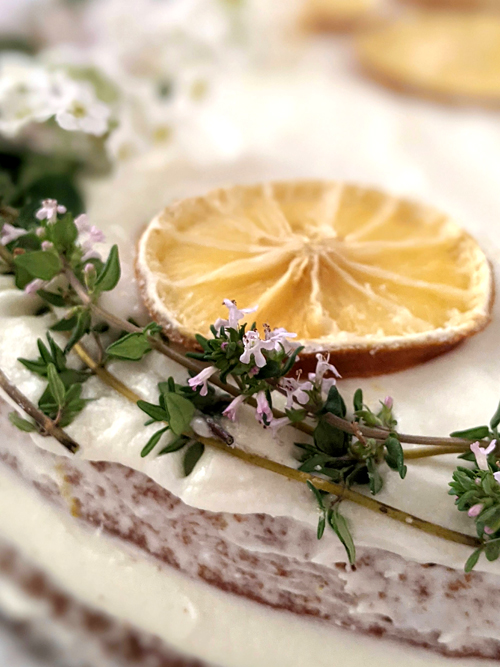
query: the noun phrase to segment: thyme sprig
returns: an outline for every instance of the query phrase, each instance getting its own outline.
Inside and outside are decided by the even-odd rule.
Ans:
[[[76,219],[54,200],[45,200],[32,223],[24,219],[24,227],[18,227],[15,210],[4,217],[2,258],[20,290],[35,292],[60,317],[51,330],[64,333],[67,338],[63,349],[49,333],[46,342],[38,340],[39,359],[19,359],[30,370],[48,380],[37,409],[18,396],[18,404],[33,419],[33,423],[15,414],[11,419],[18,428],[52,434],[73,452],[61,427],[67,426],[86,405],[80,390],[89,373],[68,367],[67,355],[75,349],[93,372],[136,403],[149,418],[146,424],[157,423],[159,427],[144,446],[141,455],[163,455],[184,449],[183,468],[187,476],[194,470],[207,445],[219,447],[249,462],[309,484],[319,508],[318,538],[322,536],[327,525],[335,532],[346,549],[350,561],[354,563],[355,551],[348,525],[338,509],[342,501],[348,499],[436,535],[477,548],[466,567],[472,567],[483,551],[493,560],[497,536],[485,522],[476,539],[418,519],[352,490],[352,485],[367,485],[372,495],[378,494],[383,486],[382,466],[386,465],[404,479],[407,471],[401,442],[434,447],[433,452],[468,450],[471,440],[479,438],[487,444],[499,435],[500,411],[488,426],[452,434],[451,438],[433,438],[399,434],[391,397],[383,400],[375,411],[364,403],[361,389],[355,393],[350,414],[336,385],[335,368],[320,354],[315,372],[303,380],[294,370],[302,348],[293,344],[294,334],[265,326],[263,338],[256,327],[238,324],[249,311],[240,311],[234,302],[225,301],[230,317],[211,326],[211,337],[196,336],[201,351],[185,355],[171,346],[155,322],[142,327],[107,312],[98,304],[101,293],[115,289],[121,275],[118,248],[114,245],[104,262],[89,242],[102,242],[102,234],[80,216]],[[289,425],[311,436],[311,441],[296,443],[300,465],[297,471],[231,447],[232,437],[221,421],[222,416],[234,420],[243,402],[256,407],[256,415],[263,427],[276,431]],[[158,403],[149,403],[137,397],[105,369],[109,359],[139,361],[154,349],[188,368],[191,376],[186,385],[178,385],[171,377],[158,384]],[[496,504],[495,471],[487,471],[480,481],[492,477],[488,498],[482,498],[485,512]],[[100,354],[97,361],[88,356],[79,341],[91,335]],[[216,439],[195,433],[194,420],[198,414]],[[278,410],[273,403],[278,392],[286,397],[285,410]],[[456,483],[464,484],[463,469],[458,467]],[[460,509],[468,504],[462,497],[473,489],[461,490]],[[213,387],[224,390],[222,396]]]

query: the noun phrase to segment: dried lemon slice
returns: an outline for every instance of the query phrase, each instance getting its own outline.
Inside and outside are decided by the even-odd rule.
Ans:
[[[397,370],[430,358],[448,350],[488,324],[493,288],[490,265],[475,240],[447,217],[431,208],[392,197],[375,190],[332,182],[305,182],[223,188],[200,197],[183,200],[160,213],[149,225],[140,239],[136,266],[141,290],[152,316],[163,325],[173,340],[192,347],[195,333],[208,334],[210,324],[225,313],[222,298],[235,299],[240,307],[259,305],[256,321],[293,330],[306,348],[301,356],[304,368],[311,366],[318,351],[330,352],[332,361],[344,376],[367,375]]]
[[[500,0],[400,0],[408,4],[419,5],[431,9],[450,9],[463,10],[492,9],[496,10],[500,8]]]
[[[369,16],[377,7],[380,3],[380,0],[304,0],[304,4],[301,19],[303,25],[306,29],[316,31],[330,31],[345,30],[354,27]]]
[[[405,17],[364,34],[357,42],[358,55],[362,64],[369,73],[387,85],[409,92],[419,93],[457,102],[477,102],[495,106],[500,104],[500,17],[487,14],[464,14],[449,12],[431,12]]]

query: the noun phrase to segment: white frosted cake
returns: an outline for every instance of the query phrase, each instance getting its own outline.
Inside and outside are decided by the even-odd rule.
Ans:
[[[413,647],[415,664],[426,664],[434,654],[500,660],[500,624],[496,615],[500,573],[498,563],[481,558],[472,573],[463,573],[472,546],[452,542],[416,529],[411,518],[402,523],[344,500],[341,504],[358,552],[353,566],[333,530],[317,539],[318,509],[310,490],[304,485],[239,459],[229,451],[207,448],[189,476],[183,476],[181,453],[140,458],[146,439],[155,432],[155,426],[144,427],[144,413],[96,375],[83,384],[83,397],[92,399],[64,431],[81,449],[71,455],[53,438],[17,431],[6,419],[13,397],[2,403],[0,462],[0,613],[7,623],[36,645],[51,646],[52,661],[68,665],[153,666],[216,665],[228,667],[331,665],[333,656],[357,636],[373,635],[388,652],[393,641],[430,651],[422,654]],[[497,306],[487,329],[440,358],[397,373],[364,380],[339,380],[338,387],[349,401],[361,383],[368,405],[382,396],[393,396],[400,430],[435,437],[485,422],[496,409],[500,387],[500,364],[495,353],[500,320]],[[405,480],[384,468],[384,487],[377,500],[474,540],[475,527],[466,513],[457,512],[448,486],[457,465],[457,453],[409,461]],[[36,404],[46,382],[17,361],[37,357],[37,341],[57,319],[52,312],[40,314],[40,301],[16,289],[11,276],[0,276],[0,369],[23,395]],[[288,425],[276,434],[257,423],[252,408],[243,406],[237,421],[228,425],[236,447],[296,470],[298,464],[295,442],[304,436]],[[102,224],[108,243],[121,247],[122,277],[117,288],[102,298],[103,306],[116,315],[147,321],[134,276],[135,245],[144,225]],[[110,361],[106,369],[145,401],[156,401],[157,384],[172,375],[178,383],[186,382],[187,370],[154,350],[139,362]],[[75,354],[71,363],[82,366]]]

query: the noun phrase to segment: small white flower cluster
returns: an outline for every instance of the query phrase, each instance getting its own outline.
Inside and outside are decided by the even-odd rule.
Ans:
[[[99,100],[92,85],[87,81],[76,80],[70,77],[63,68],[52,69],[41,65],[36,59],[17,54],[7,53],[0,59],[0,133],[10,138],[16,137],[30,123],[44,123],[53,117],[62,129],[69,131],[80,131],[90,135],[101,136],[108,132],[111,108]]]
[[[329,363],[329,357],[321,354],[316,354],[317,363],[315,373],[309,373],[307,382],[299,379],[285,378],[281,380],[280,385],[287,395],[286,410],[291,409],[296,401],[302,407],[309,402],[309,392],[315,389],[326,394],[340,376],[335,367]],[[249,330],[243,337],[244,351],[238,359],[245,364],[255,363],[254,374],[266,366],[267,361],[263,351],[279,351],[290,352],[296,345],[289,339],[296,338],[297,334],[288,331],[282,327],[273,329],[265,325],[265,334],[263,339],[257,330]],[[275,418],[265,392],[260,390],[256,395],[256,418],[263,426],[268,427],[275,433],[281,428],[291,423],[289,417]],[[246,315],[256,311],[258,307],[239,309],[235,301],[224,299],[223,304],[229,309],[228,319],[217,319],[214,326],[218,333],[222,328],[239,330],[240,322]],[[187,382],[194,391],[200,387],[200,394],[205,397],[208,392],[208,382],[217,370],[216,366],[209,366]],[[243,394],[233,399],[222,414],[232,421],[236,420],[238,409],[247,400]]]

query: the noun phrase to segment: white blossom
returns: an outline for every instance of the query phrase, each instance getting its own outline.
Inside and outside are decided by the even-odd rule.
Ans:
[[[309,373],[308,378],[315,386],[321,389],[324,393],[328,393],[331,387],[336,384],[336,379],[341,377],[337,370],[333,365],[329,363],[329,355],[324,355],[319,352],[316,356],[317,362],[316,368],[314,373]],[[328,374],[328,377],[324,377]]]
[[[109,119],[111,114],[111,110],[109,106],[98,99],[90,85],[77,85],[69,86],[64,94],[59,107],[55,116],[56,120],[60,127],[68,131],[81,131],[91,135],[100,136],[106,133],[109,127]]]
[[[208,381],[212,375],[216,372],[217,368],[214,366],[209,366],[203,370],[198,374],[194,377],[188,380],[188,385],[194,390],[201,386],[200,393],[201,396],[206,396],[208,392]]]
[[[282,349],[287,353],[297,345],[292,343],[288,340],[291,338],[296,338],[298,334],[289,332],[283,327],[274,328],[273,330],[266,326],[265,329],[265,336],[266,340],[271,340],[274,344],[274,349],[277,351],[282,351]]]
[[[238,331],[240,321],[248,314],[255,312],[258,308],[258,306],[251,308],[247,308],[239,309],[237,306],[236,301],[227,299],[223,299],[223,305],[229,310],[228,319],[218,318],[214,325],[216,330],[219,332],[221,328],[230,328]]]
[[[240,395],[235,397],[223,412],[223,416],[231,420],[232,421],[236,421],[237,412],[240,406],[244,403],[245,399],[245,395]]]
[[[15,227],[8,223],[4,223],[4,224],[0,232],[0,243],[5,246],[12,242],[12,241],[16,240],[27,233],[27,231],[21,228]]]
[[[273,414],[270,406],[268,400],[264,391],[259,391],[256,396],[257,403],[256,412],[256,419],[262,424],[266,426],[270,424],[273,418]]]
[[[58,214],[62,214],[66,213],[66,206],[58,204],[57,200],[53,199],[47,199],[42,201],[42,207],[37,211],[35,215],[38,220],[47,220],[49,224],[56,222]]]
[[[252,330],[243,335],[244,352],[239,359],[243,364],[250,364],[253,356],[255,364],[258,368],[262,368],[266,365],[267,361],[262,351],[265,350],[270,351],[274,349],[274,342],[269,340],[262,340],[259,335],[258,331]]]
[[[57,101],[54,95],[52,78],[49,73],[32,58],[18,54],[6,53],[0,60],[0,133],[13,138],[27,125],[33,122],[41,123],[46,121],[55,114]]]
[[[486,471],[490,469],[489,466],[487,456],[495,450],[496,446],[496,441],[494,440],[485,448],[481,447],[480,443],[478,442],[473,443],[470,447],[475,456],[477,464],[480,470],[484,470]]]
[[[25,286],[24,291],[27,294],[35,294],[38,290],[42,289],[48,285],[48,281],[44,281],[40,279],[35,279],[29,283]]]
[[[286,409],[291,409],[293,406],[294,400],[301,405],[306,405],[310,398],[307,392],[311,391],[313,388],[312,382],[308,381],[300,382],[299,380],[291,378],[285,378],[281,380],[280,385],[285,391],[287,396]]]

